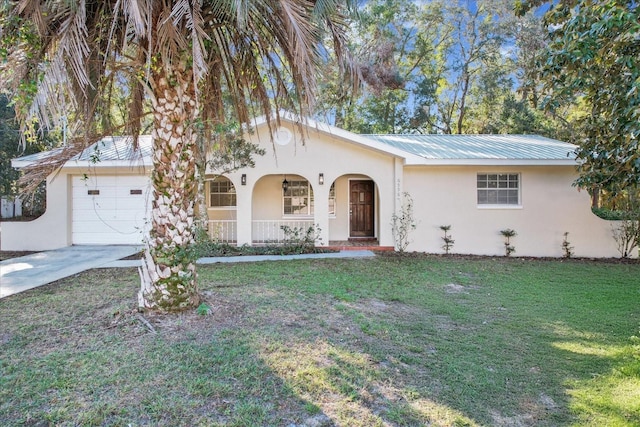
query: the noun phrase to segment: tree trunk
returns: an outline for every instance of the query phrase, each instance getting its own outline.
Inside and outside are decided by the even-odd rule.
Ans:
[[[153,194],[150,231],[145,241],[145,253],[140,271],[141,287],[138,297],[140,308],[165,312],[185,310],[197,306],[199,298],[196,282],[196,272],[195,257],[191,248],[195,238],[195,205],[197,188],[196,167],[196,134],[193,124],[198,115],[192,70],[184,63],[173,66],[170,70],[160,66],[154,69],[151,76],[151,88],[155,96],[153,100],[154,127],[153,132],[153,169],[152,176]]]
[[[462,134],[463,123],[466,111],[466,97],[468,93],[469,87],[470,76],[466,66],[463,72],[463,83],[462,92],[460,100],[459,115],[457,123],[457,134]]]

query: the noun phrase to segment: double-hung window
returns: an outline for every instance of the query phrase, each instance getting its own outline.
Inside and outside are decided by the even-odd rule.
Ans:
[[[312,188],[307,180],[293,180],[288,182],[287,190],[283,190],[283,214],[286,216],[310,216],[314,214],[314,210],[313,205],[314,201]]]
[[[477,173],[477,203],[479,206],[496,205],[501,205],[516,206],[520,205],[520,175],[516,173]]]
[[[233,184],[227,177],[218,177],[209,182],[210,194],[210,201],[209,206],[213,208],[228,208],[236,206],[236,192]]]

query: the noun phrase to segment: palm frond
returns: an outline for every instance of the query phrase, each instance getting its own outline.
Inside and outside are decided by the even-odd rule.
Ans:
[[[202,1],[198,0],[191,2],[187,0],[179,0],[174,5],[171,14],[174,26],[179,28],[183,22],[190,34],[190,38],[192,47],[192,58],[194,70],[194,79],[197,85],[207,71],[205,59],[205,53],[204,40],[210,38],[204,29],[204,22],[201,11]]]
[[[155,65],[188,67],[192,75],[201,117],[205,127],[231,119],[248,124],[256,114],[265,114],[270,127],[272,118],[278,123],[280,109],[285,108],[302,117],[309,114],[314,102],[317,69],[327,58],[328,51],[321,47],[327,34],[333,39],[335,52],[355,82],[357,75],[346,50],[346,12],[355,0],[107,0],[100,2],[81,0],[17,0],[10,12],[29,25],[40,39],[34,46],[12,45],[8,57],[15,61],[10,68],[0,63],[0,89],[21,90],[23,81],[37,82],[37,88],[26,114],[21,117],[24,122],[36,117],[41,126],[51,128],[71,111],[78,112],[72,117],[82,125],[85,143],[103,132],[115,132],[108,120],[95,120],[108,113],[109,95],[117,85],[127,86],[128,106],[127,131],[136,136],[140,131],[140,121],[145,113],[144,104],[155,95],[151,77]],[[96,123],[102,123],[102,129],[96,129]]]
[[[57,40],[53,56],[62,55],[77,83],[80,88],[85,88],[92,85],[89,79],[86,67],[86,59],[88,58],[90,50],[87,41],[86,12],[86,5],[84,0],[79,0],[73,5],[52,10],[56,18],[57,28],[55,36]]]

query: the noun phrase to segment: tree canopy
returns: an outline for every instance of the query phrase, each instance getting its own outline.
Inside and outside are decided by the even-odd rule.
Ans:
[[[545,30],[541,17],[530,12],[521,19],[516,18],[511,0],[455,2],[436,0],[417,2],[406,0],[373,0],[362,5],[358,19],[352,26],[349,41],[355,58],[362,71],[363,91],[351,97],[346,86],[331,72],[322,80],[320,119],[324,115],[338,126],[360,133],[532,133],[556,137],[567,125],[553,112],[545,113],[538,109],[540,91],[536,60],[546,45]]]
[[[640,130],[639,86],[640,54],[640,8],[634,0],[541,0],[444,2],[439,0],[416,2],[405,0],[372,0],[361,7],[361,20],[354,24],[350,42],[363,70],[364,89],[358,96],[349,97],[343,85],[330,75],[323,87],[324,106],[337,125],[360,133],[534,133],[579,144],[580,176],[576,185],[587,188],[602,188],[611,193],[623,192],[638,186],[640,178],[640,159],[638,137]]]
[[[579,146],[578,155],[581,161],[579,185],[589,188],[603,188],[614,193],[638,186],[640,182],[640,46],[638,38],[640,31],[640,8],[634,0],[581,0],[563,3],[553,8],[547,13],[545,20],[552,29],[550,33],[551,42],[543,59],[541,77],[548,94],[544,102],[548,108],[554,108],[559,104],[571,102],[582,104],[584,109],[576,123],[579,127],[579,133],[575,139]]]

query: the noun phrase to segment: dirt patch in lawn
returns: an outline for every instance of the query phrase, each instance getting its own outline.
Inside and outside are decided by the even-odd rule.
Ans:
[[[572,326],[576,330],[598,331],[602,323],[620,336],[637,326],[636,305],[625,297],[637,291],[637,269],[612,265],[562,264],[557,281],[547,280],[553,264],[514,259],[496,262],[449,262],[432,255],[420,255],[440,262],[420,262],[419,256],[399,262],[385,254],[373,259],[238,264],[201,266],[198,284],[210,314],[199,314],[196,310],[170,315],[137,312],[135,300],[140,283],[136,268],[96,269],[0,301],[0,352],[4,353],[0,369],[19,387],[0,389],[0,424],[27,424],[27,413],[31,421],[46,419],[57,425],[183,425],[276,425],[292,426],[449,425],[543,426],[568,425],[577,421],[566,395],[565,379],[583,380],[588,386],[617,367],[618,359],[582,355],[567,358],[567,351],[553,347],[559,338],[545,322]],[[603,333],[597,344],[626,347]],[[598,300],[585,317],[583,301]],[[526,277],[527,286],[507,278]],[[609,386],[606,377],[594,394]]]

